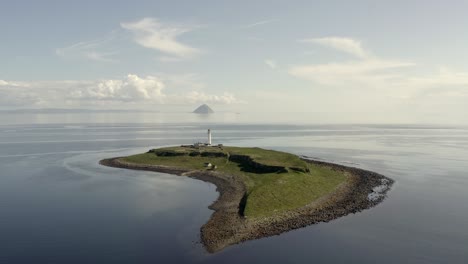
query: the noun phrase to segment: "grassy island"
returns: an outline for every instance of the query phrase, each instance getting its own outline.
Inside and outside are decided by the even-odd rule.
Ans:
[[[186,147],[171,147],[152,150],[147,153],[126,157],[121,160],[129,163],[159,165],[171,166],[190,170],[215,171],[232,175],[240,178],[247,188],[244,209],[241,214],[246,217],[260,217],[273,215],[288,210],[304,206],[321,197],[333,191],[346,180],[345,175],[330,168],[308,163],[293,154],[258,148],[220,147],[202,147],[198,148]],[[206,167],[206,162],[213,166]]]
[[[249,148],[226,146],[198,146],[191,145],[154,149],[146,153],[125,157],[102,160],[101,164],[114,167],[142,170],[149,170],[187,176],[210,182],[216,185],[221,197],[209,207],[215,211],[211,218],[201,229],[201,239],[209,252],[215,252],[229,245],[249,240],[277,234],[293,229],[320,222],[325,222],[350,213],[354,213],[370,207],[382,201],[392,181],[384,176],[371,172],[323,162],[308,160],[289,153],[258,148]]]

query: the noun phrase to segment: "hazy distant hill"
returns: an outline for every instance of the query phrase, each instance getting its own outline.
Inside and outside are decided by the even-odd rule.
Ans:
[[[72,109],[52,108],[42,108],[38,109],[20,109],[4,110],[0,110],[0,113],[23,114],[63,114],[84,113],[157,113],[160,111],[148,110],[116,109]]]
[[[193,111],[193,113],[202,114],[207,114],[214,113],[214,111],[208,106],[209,105],[203,104]]]

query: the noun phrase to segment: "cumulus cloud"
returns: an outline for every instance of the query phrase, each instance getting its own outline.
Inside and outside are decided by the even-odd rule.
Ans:
[[[157,50],[165,54],[178,57],[179,58],[189,58],[200,52],[198,50],[185,44],[181,43],[178,37],[192,30],[191,28],[182,26],[167,25],[153,18],[144,18],[135,22],[121,23],[121,27],[133,33],[135,41],[142,46],[148,48]]]
[[[4,107],[24,107],[28,108],[43,107],[49,108],[60,107],[67,107],[71,106],[76,107],[92,106],[107,107],[119,107],[124,105],[150,106],[157,104],[176,104],[195,103],[232,104],[241,102],[233,94],[225,93],[221,95],[209,94],[196,90],[201,87],[199,83],[195,83],[191,87],[186,83],[195,78],[191,75],[181,75],[182,81],[178,83],[170,79],[165,80],[154,76],[141,77],[134,74],[129,74],[121,79],[108,79],[85,81],[66,80],[58,81],[15,82],[0,80],[0,105]],[[187,87],[186,90],[177,92],[167,92],[166,83]],[[176,78],[174,75],[170,78]]]
[[[0,94],[4,98],[8,98],[9,104],[11,105],[27,107],[63,107],[68,104],[102,104],[105,102],[142,102],[146,101],[151,102],[162,102],[165,96],[163,92],[164,86],[163,82],[157,78],[152,76],[142,77],[136,75],[130,74],[121,79],[114,79],[85,81],[64,80],[60,81],[12,82],[1,81]]]
[[[357,40],[351,38],[339,37],[326,37],[322,38],[314,38],[301,40],[301,42],[313,43],[328,47],[350,54],[359,58],[366,58],[371,56],[371,54],[363,48],[361,42]]]
[[[138,77],[137,75],[130,74],[120,80],[103,80],[89,83],[77,82],[75,84],[74,90],[70,93],[69,97],[74,99],[87,100],[102,100],[125,101],[138,101],[149,100],[160,101],[164,98],[164,94],[162,92],[164,85],[157,77],[149,76],[142,78]]]

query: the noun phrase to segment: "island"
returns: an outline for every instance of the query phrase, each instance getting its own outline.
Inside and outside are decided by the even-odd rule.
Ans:
[[[198,114],[210,114],[214,113],[213,109],[206,104],[202,104],[204,105],[201,105],[193,111],[193,113]]]
[[[275,235],[321,222],[325,222],[370,208],[382,202],[394,181],[375,172],[320,161],[284,152],[253,147],[241,147],[217,145],[211,145],[211,135],[209,130],[209,143],[200,143],[154,149],[142,154],[101,160],[100,164],[112,167],[160,172],[190,177],[215,184],[220,197],[208,207],[214,211],[207,223],[201,227],[200,238],[207,251],[211,253],[219,251],[230,245],[246,241]]]

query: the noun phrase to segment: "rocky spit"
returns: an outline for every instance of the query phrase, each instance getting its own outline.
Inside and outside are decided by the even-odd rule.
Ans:
[[[213,253],[221,250],[228,246],[246,241],[280,234],[288,231],[323,222],[327,222],[346,215],[368,209],[382,202],[393,183],[391,179],[377,173],[356,168],[303,158],[307,162],[321,166],[325,166],[344,173],[348,176],[348,180],[337,187],[335,191],[303,207],[267,217],[250,219],[240,214],[246,192],[246,188],[242,181],[235,176],[213,171],[190,170],[166,166],[129,163],[117,158],[100,160],[101,165],[120,168],[151,171],[166,173],[189,177],[215,184],[220,195],[217,200],[208,207],[214,211],[207,223],[201,227],[200,238],[207,251]]]

